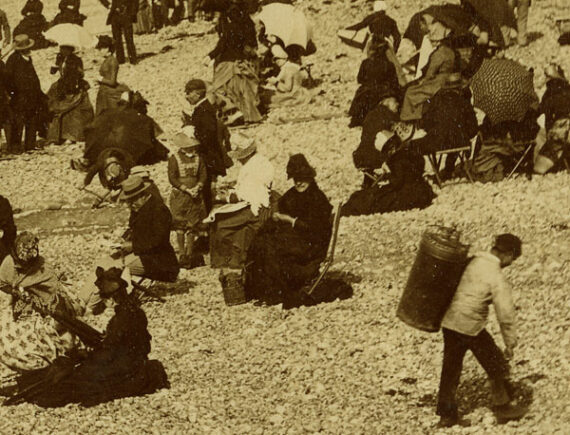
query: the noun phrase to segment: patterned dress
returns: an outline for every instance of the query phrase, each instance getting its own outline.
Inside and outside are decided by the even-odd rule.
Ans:
[[[16,299],[4,291],[0,291],[0,362],[16,371],[26,371],[45,367],[59,357],[74,349],[78,342],[75,336],[61,328],[59,324],[49,316],[42,316],[33,306],[48,310],[57,310],[68,315],[80,315],[83,310],[80,302],[64,290],[51,269],[39,258],[35,265],[24,272],[16,268],[12,257],[7,256],[0,267],[0,286],[8,291],[20,293],[20,297]]]

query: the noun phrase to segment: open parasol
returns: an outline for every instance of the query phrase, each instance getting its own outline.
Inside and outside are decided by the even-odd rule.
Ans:
[[[489,118],[493,124],[508,121],[520,122],[524,117],[529,109],[538,109],[539,99],[534,89],[533,74],[518,62],[508,59],[486,59],[471,81],[471,85],[474,101],[474,106],[482,110]]]
[[[259,20],[264,24],[266,35],[273,35],[281,39],[286,47],[293,45],[298,45],[306,49],[308,43],[312,38],[312,29],[303,12],[288,4],[276,3],[272,3],[263,7],[258,16]]]
[[[94,48],[97,43],[97,39],[81,26],[75,24],[65,23],[54,26],[46,31],[44,35],[47,39],[56,43],[61,46],[63,45],[78,48]]]

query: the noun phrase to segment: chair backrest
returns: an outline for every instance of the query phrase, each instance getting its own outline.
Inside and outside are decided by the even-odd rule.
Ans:
[[[334,207],[333,216],[332,222],[333,222],[331,241],[329,245],[329,250],[327,260],[332,263],[334,256],[340,223],[341,214],[342,206],[343,205],[342,201],[338,201]]]

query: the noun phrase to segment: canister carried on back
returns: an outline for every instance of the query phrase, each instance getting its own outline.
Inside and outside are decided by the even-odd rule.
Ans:
[[[431,226],[423,233],[418,252],[410,273],[405,289],[400,300],[397,312],[397,317],[414,328],[429,332],[437,332],[440,328],[441,321],[454,295],[468,261],[467,257],[469,246],[460,242],[460,233],[455,229],[439,226]]]

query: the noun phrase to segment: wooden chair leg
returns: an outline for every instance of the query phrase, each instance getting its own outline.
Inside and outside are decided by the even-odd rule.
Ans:
[[[438,162],[434,154],[430,154],[428,157],[429,160],[433,169],[437,185],[441,188],[442,186],[442,182],[441,177],[439,171],[439,167]]]
[[[474,183],[474,179],[471,173],[471,171],[468,165],[469,160],[466,159],[464,152],[460,152],[459,155],[460,160],[465,172],[467,179],[468,177],[469,182],[473,184]]]

